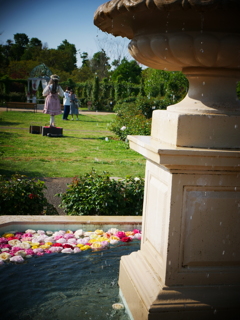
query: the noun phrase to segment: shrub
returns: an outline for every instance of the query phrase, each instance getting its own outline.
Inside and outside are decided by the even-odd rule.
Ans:
[[[151,119],[146,119],[146,117],[140,113],[140,114],[132,116],[133,117],[121,117],[117,116],[115,120],[110,124],[109,129],[115,133],[120,139],[124,141],[126,140],[128,135],[150,135],[151,131]]]
[[[58,214],[54,207],[50,204],[48,202],[44,195],[43,190],[46,187],[43,181],[37,180],[36,182],[35,180],[26,178],[26,176],[16,174],[12,175],[10,179],[5,178],[4,176],[0,175],[0,215],[49,215]]]
[[[0,93],[0,100],[16,102],[26,102],[26,97],[25,93],[12,92],[8,94],[2,93]]]
[[[144,180],[140,178],[127,177],[123,180],[117,180],[110,178],[109,174],[105,172],[101,175],[97,174],[93,168],[90,173],[74,178],[72,184],[69,184],[66,192],[58,194],[56,195],[62,198],[60,206],[69,215],[103,215],[107,216],[118,215],[142,215],[143,198],[144,190]]]
[[[122,140],[126,140],[127,135],[150,135],[151,131],[151,121],[152,111],[155,109],[160,108],[158,101],[152,100],[148,102],[148,98],[138,97],[135,102],[123,101],[115,105],[114,109],[117,114],[115,119],[110,125],[109,129],[115,133]]]

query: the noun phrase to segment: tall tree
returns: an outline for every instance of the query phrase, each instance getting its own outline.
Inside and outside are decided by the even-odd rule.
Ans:
[[[93,55],[93,57],[90,61],[90,66],[93,73],[98,76],[100,80],[103,78],[108,76],[108,73],[110,69],[109,59],[111,59],[105,54],[107,53],[103,50],[101,50]]]
[[[38,40],[40,39],[33,37],[35,38],[31,38],[29,42],[29,47],[38,47],[42,48],[42,44],[41,40]]]
[[[66,39],[62,41],[62,42],[57,48],[58,51],[61,51],[65,53],[66,54],[66,58],[62,63],[63,70],[71,73],[76,67],[77,58],[76,57],[77,52],[76,48],[74,44],[70,44]]]
[[[89,62],[88,53],[86,52],[82,52],[84,53],[80,54],[80,56],[82,60],[82,67],[89,67]]]
[[[29,42],[29,39],[27,35],[23,33],[16,33],[18,34],[14,34],[14,38],[15,44],[16,44],[24,48],[26,47]]]
[[[22,55],[23,55],[26,48],[29,42],[29,39],[27,35],[23,33],[16,33],[18,34],[14,34],[14,40],[15,42],[12,46],[11,44],[10,53],[10,60],[12,61],[16,60],[17,61],[21,60]]]
[[[21,60],[37,60],[40,52],[42,49],[42,42],[37,38],[31,38],[31,39],[28,44],[22,56],[21,55]]]

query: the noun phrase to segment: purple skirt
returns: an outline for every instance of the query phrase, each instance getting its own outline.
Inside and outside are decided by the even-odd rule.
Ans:
[[[53,115],[58,115],[62,113],[60,101],[57,93],[53,94],[50,93],[47,97],[46,96],[45,103],[43,113]]]

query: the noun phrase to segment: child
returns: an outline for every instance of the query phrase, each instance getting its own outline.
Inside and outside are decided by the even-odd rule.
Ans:
[[[78,118],[78,101],[76,97],[76,95],[75,95],[73,90],[71,90],[70,93],[70,113],[68,114],[71,114],[72,118],[71,120],[74,120],[73,115],[76,115],[76,120],[80,120]]]

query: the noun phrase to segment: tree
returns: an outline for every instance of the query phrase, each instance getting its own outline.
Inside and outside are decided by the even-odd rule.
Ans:
[[[70,44],[66,39],[62,41],[62,42],[57,48],[58,51],[63,52],[66,54],[66,58],[63,62],[62,60],[62,67],[64,71],[69,72],[71,73],[76,67],[76,63],[77,61],[76,56],[77,52],[76,48],[74,44]]]
[[[29,39],[27,35],[23,33],[18,33],[14,35],[14,39],[15,43],[10,45],[9,54],[9,60],[14,61],[14,60],[17,61],[21,60],[22,55],[23,55],[26,48],[29,42]]]
[[[90,65],[92,72],[98,76],[100,80],[108,76],[108,73],[110,69],[109,58],[104,50],[101,50],[93,55],[93,57],[90,61]]]
[[[94,76],[91,70],[88,66],[83,66],[83,67],[73,70],[72,75],[71,73],[71,78],[72,78],[74,82],[84,82],[88,80],[91,80],[93,77]]]
[[[97,107],[99,100],[99,78],[96,76],[94,80],[92,95],[92,100],[93,102],[96,106]]]
[[[38,47],[42,48],[42,44],[41,40],[40,40],[37,38],[31,38],[31,40],[29,42],[29,47],[32,47],[30,48],[34,47]]]
[[[87,52],[82,52],[84,53],[80,54],[80,56],[82,60],[82,67],[89,67],[89,63],[88,54]]]
[[[124,81],[137,84],[140,83],[142,69],[141,68],[135,60],[128,61],[125,57],[124,59],[122,59],[121,63],[112,73],[111,77],[113,81]]]
[[[18,33],[14,35],[14,40],[16,45],[18,45],[23,48],[25,48],[29,42],[29,39],[27,35],[23,33]]]
[[[36,62],[31,60],[27,61],[11,61],[8,67],[8,75],[13,79],[27,79],[29,76],[30,71],[36,66]]]
[[[172,72],[161,70],[157,70],[149,68],[143,71],[143,76],[145,83],[144,89],[146,94],[148,98],[153,97],[165,97],[169,99],[173,102],[176,102],[184,97],[186,94],[188,86],[188,82],[185,76],[180,72]]]
[[[37,38],[31,38],[31,39],[28,44],[22,56],[21,55],[21,60],[38,60],[38,58],[39,54],[42,49],[42,42]]]
[[[49,67],[50,69],[53,68],[70,73],[72,70],[72,68],[68,67],[68,63],[72,63],[68,60],[70,60],[69,56],[69,52],[64,50],[48,49],[44,49],[40,51],[38,56],[37,59],[39,63],[43,63]]]

